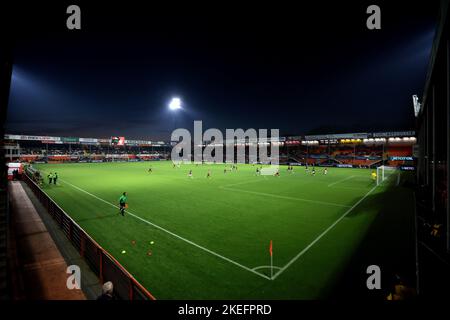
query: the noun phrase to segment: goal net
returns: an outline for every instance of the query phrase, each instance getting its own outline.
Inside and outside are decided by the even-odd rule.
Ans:
[[[400,170],[396,167],[383,166],[385,165],[377,167],[377,185],[381,185],[383,182],[388,181],[391,183],[399,184],[400,173]]]

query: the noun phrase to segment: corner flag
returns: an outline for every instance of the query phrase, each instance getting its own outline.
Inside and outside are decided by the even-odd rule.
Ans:
[[[271,280],[273,277],[273,244],[271,239],[269,249],[271,260],[270,264],[271,274]]]

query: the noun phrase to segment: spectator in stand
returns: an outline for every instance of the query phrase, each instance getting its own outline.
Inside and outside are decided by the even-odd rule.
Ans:
[[[442,224],[438,223],[434,223],[431,228],[431,236],[438,238],[442,235],[441,234]]]
[[[116,300],[116,299],[113,292],[113,284],[111,281],[107,281],[109,282],[104,283],[102,287],[102,295],[101,295],[96,299],[98,300],[102,300],[107,301]]]
[[[405,282],[403,280],[399,275],[395,275],[395,279],[392,287],[390,291],[390,292],[386,298],[386,300],[410,300],[415,298],[416,296],[416,291],[414,288],[407,286]]]

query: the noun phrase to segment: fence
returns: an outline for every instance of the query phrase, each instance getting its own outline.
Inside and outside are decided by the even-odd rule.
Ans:
[[[23,179],[56,222],[76,249],[89,265],[94,272],[99,278],[101,283],[108,281],[114,282],[114,292],[118,298],[128,300],[155,300],[155,298],[110,254],[95,241],[48,196],[42,190],[27,174],[23,174]]]

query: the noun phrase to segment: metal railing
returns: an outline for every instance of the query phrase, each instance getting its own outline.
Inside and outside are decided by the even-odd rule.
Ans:
[[[108,281],[113,282],[115,295],[120,299],[129,300],[156,300],[153,295],[138,282],[115,258],[104,249],[94,240],[62,209],[26,174],[23,174],[23,179],[56,222],[73,245],[98,277],[101,283]]]

